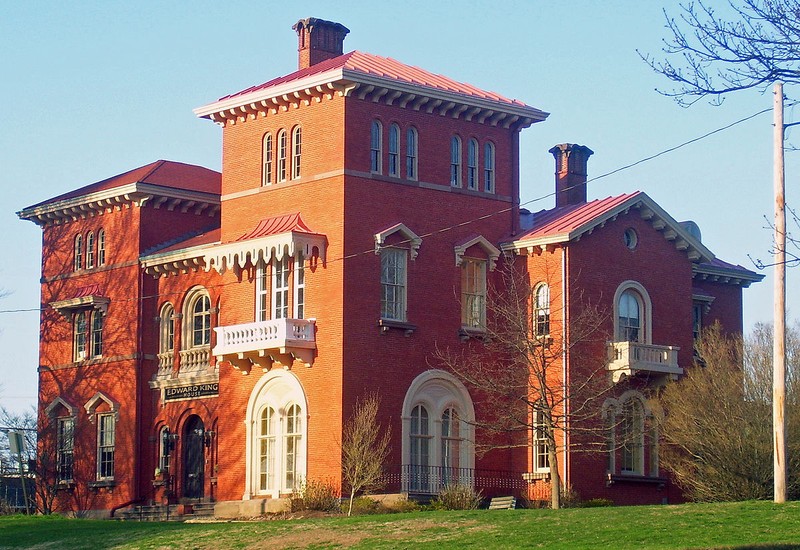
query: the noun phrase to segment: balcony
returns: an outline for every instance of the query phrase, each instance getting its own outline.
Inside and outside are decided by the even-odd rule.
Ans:
[[[640,372],[644,373],[669,376],[675,378],[683,373],[683,369],[679,367],[677,357],[680,347],[647,344],[627,342],[609,342],[608,347],[608,369],[612,374],[613,382],[619,382],[624,377],[633,376]]]
[[[219,361],[228,361],[244,374],[248,374],[252,365],[258,365],[267,371],[274,361],[290,368],[295,358],[310,367],[313,361],[315,346],[315,319],[276,319],[265,321],[219,327],[215,328],[217,343],[212,352]]]

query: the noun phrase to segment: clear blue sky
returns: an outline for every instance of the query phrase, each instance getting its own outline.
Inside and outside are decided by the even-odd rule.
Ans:
[[[221,128],[192,114],[192,109],[227,94],[296,70],[296,37],[290,26],[299,19],[312,16],[341,22],[351,30],[344,51],[355,49],[385,56],[511,97],[551,113],[549,120],[523,131],[521,143],[523,202],[552,192],[554,164],[547,150],[559,142],[586,144],[596,152],[589,162],[590,177],[610,172],[772,106],[772,92],[745,91],[715,108],[702,103],[685,110],[653,90],[668,84],[641,61],[635,50],[658,52],[665,30],[659,2],[630,1],[515,2],[407,0],[403,3],[306,1],[294,3],[236,0],[179,2],[4,2],[0,7],[0,65],[1,75],[0,187],[3,199],[0,211],[0,287],[9,294],[0,300],[0,405],[18,411],[36,403],[39,314],[27,310],[39,307],[40,228],[17,219],[15,212],[31,204],[158,159],[168,159],[221,169]],[[700,224],[704,243],[720,258],[752,268],[747,254],[768,260],[772,237],[764,218],[772,216],[772,115],[768,113],[679,150],[589,184],[590,200],[642,189],[679,221],[691,219]],[[745,326],[772,321],[771,269],[765,280],[745,291]],[[800,171],[799,153],[787,153],[787,201],[792,204]],[[789,272],[789,314],[798,309],[797,270]],[[526,205],[533,211],[553,206],[552,197]]]

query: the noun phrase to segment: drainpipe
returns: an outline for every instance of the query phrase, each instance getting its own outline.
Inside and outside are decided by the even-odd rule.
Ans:
[[[570,405],[568,392],[569,388],[568,372],[567,363],[568,359],[567,348],[567,341],[569,337],[569,327],[568,306],[569,300],[567,276],[568,272],[567,265],[567,247],[562,245],[562,260],[561,265],[562,287],[563,326],[562,345],[562,377],[564,401],[564,426],[563,473],[562,480],[564,488],[568,487],[570,477],[568,453],[570,441],[570,434],[569,409]]]

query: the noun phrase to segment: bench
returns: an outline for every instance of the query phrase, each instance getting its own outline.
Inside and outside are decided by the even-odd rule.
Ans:
[[[512,496],[505,496],[503,497],[493,497],[490,502],[489,510],[494,510],[515,509],[516,503],[516,497]]]

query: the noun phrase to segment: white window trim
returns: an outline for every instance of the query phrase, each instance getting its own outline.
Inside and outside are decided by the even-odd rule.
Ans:
[[[294,261],[293,271],[291,275],[292,281],[292,314],[294,319],[300,319],[305,318],[306,296],[305,288],[306,288],[305,278],[307,275],[305,267],[305,258],[302,253],[298,251],[295,256]],[[302,303],[303,313],[299,313],[299,307]],[[303,300],[301,301],[299,297],[302,289]],[[300,277],[301,272],[303,276],[301,282]]]
[[[201,286],[196,286],[188,291],[183,305],[182,328],[181,334],[182,338],[181,345],[181,350],[198,349],[202,349],[210,347],[211,335],[213,332],[213,327],[211,327],[211,315],[213,308],[209,294],[205,288]],[[209,343],[194,345],[194,309],[196,302],[205,296],[209,301]]]
[[[486,253],[488,260],[488,265],[489,271],[493,271],[497,260],[501,254],[500,250],[490,243],[485,237],[479,235],[468,239],[458,244],[454,247],[455,259],[455,266],[461,266],[467,250],[473,246],[478,246]]]
[[[450,152],[450,182],[452,187],[462,187],[463,154],[461,136],[455,135],[451,137],[449,150]],[[455,168],[455,174],[453,171]]]
[[[539,437],[539,433],[545,429],[540,427],[539,416],[544,414],[540,409],[534,408],[532,414],[534,415],[533,422],[533,433],[531,449],[532,453],[532,471],[535,473],[549,473],[550,469],[549,465],[545,467],[538,467],[538,460],[542,447],[544,448],[544,452],[546,453],[548,443],[546,437],[547,436]],[[547,458],[549,464],[549,454]]]
[[[461,266],[462,271],[461,278],[461,324],[464,329],[476,331],[480,331],[485,330],[486,324],[487,296],[487,289],[488,285],[487,278],[488,273],[487,264],[487,260],[480,258],[463,258]],[[479,306],[480,307],[479,318],[476,324],[470,321],[470,308],[468,308],[468,300],[469,296],[480,301]],[[475,277],[477,281],[474,288],[468,289],[466,284],[469,270],[472,265],[476,270]]]
[[[370,126],[370,172],[374,174],[382,174],[382,161],[383,151],[382,147],[383,131],[383,126],[381,122],[377,120],[372,120]],[[373,164],[373,157],[375,157],[375,161]]]
[[[632,290],[637,294],[640,299],[640,307],[641,305],[640,317],[641,329],[643,336],[640,343],[648,344],[652,344],[652,303],[648,293],[644,286],[637,282],[632,280],[627,280],[620,284],[615,293],[613,301],[613,321],[614,325],[613,330],[614,339],[617,340],[619,332],[619,304],[622,294],[627,290]]]
[[[467,165],[467,189],[472,190],[478,190],[480,177],[479,165],[480,149],[478,142],[474,137],[468,140]]]
[[[419,134],[415,127],[408,127],[406,134],[406,179],[414,181],[418,180],[418,165],[419,143]]]
[[[302,161],[302,126],[297,126],[292,130],[291,149],[291,180],[298,179],[301,177]]]
[[[271,266],[271,278],[270,276],[271,288],[270,294],[271,300],[270,313],[271,319],[281,319],[288,318],[291,310],[288,303],[291,289],[290,276],[290,269],[291,263],[289,254],[285,253],[281,258],[273,258]],[[283,295],[281,301],[280,312],[278,308],[278,297],[279,293]],[[285,283],[279,284],[278,278],[279,274],[285,279]]]
[[[618,397],[606,399],[603,404],[601,417],[608,432],[606,438],[608,442],[608,460],[607,473],[612,475],[658,477],[659,467],[659,446],[657,426],[661,413],[653,410],[648,404],[646,397],[640,392],[636,390],[627,390]],[[621,420],[624,406],[627,402],[632,400],[638,401],[642,411],[641,442],[641,458],[640,471],[617,471],[618,466],[616,456],[621,449],[618,443],[617,433],[621,429]],[[646,457],[650,459],[645,462]]]
[[[485,192],[494,194],[496,190],[496,149],[493,143],[487,141],[484,145],[484,176],[483,180]]]
[[[267,132],[262,138],[262,186],[272,185],[273,176],[273,166],[274,143],[271,133]]]
[[[381,319],[403,322],[407,321],[408,276],[408,250],[403,248],[383,247],[381,251]],[[401,289],[401,294],[399,302],[399,306],[400,310],[399,315],[393,316],[384,315],[383,298],[384,285],[390,285]],[[398,263],[402,265],[402,273],[401,280],[391,283],[383,280],[383,261],[388,259],[391,255],[398,258]]]
[[[390,236],[399,233],[408,246],[409,254],[411,260],[415,260],[422,242],[422,238],[415,233],[402,223],[398,223],[387,228],[379,232],[374,235],[375,243],[375,254],[379,255],[382,249],[386,247],[385,240]]]
[[[292,491],[282,486],[285,478],[284,471],[283,437],[285,426],[285,417],[280,411],[286,411],[291,404],[298,404],[301,409],[301,438],[297,460],[298,465],[297,472],[298,479],[304,479],[307,471],[308,431],[308,420],[310,416],[307,399],[301,383],[294,373],[284,370],[274,369],[261,377],[256,383],[250,395],[246,411],[246,449],[245,490],[243,494],[243,500],[268,496],[275,498]],[[265,491],[260,491],[258,434],[260,430],[260,413],[266,405],[271,405],[279,416],[276,437],[277,444],[276,453],[276,467],[275,480],[281,480],[278,487]]]
[[[267,265],[264,261],[259,261],[256,267],[255,276],[255,293],[254,316],[255,322],[269,321],[271,304],[269,302],[270,291],[269,286],[269,273]],[[261,302],[263,298],[264,305],[262,310]]]

